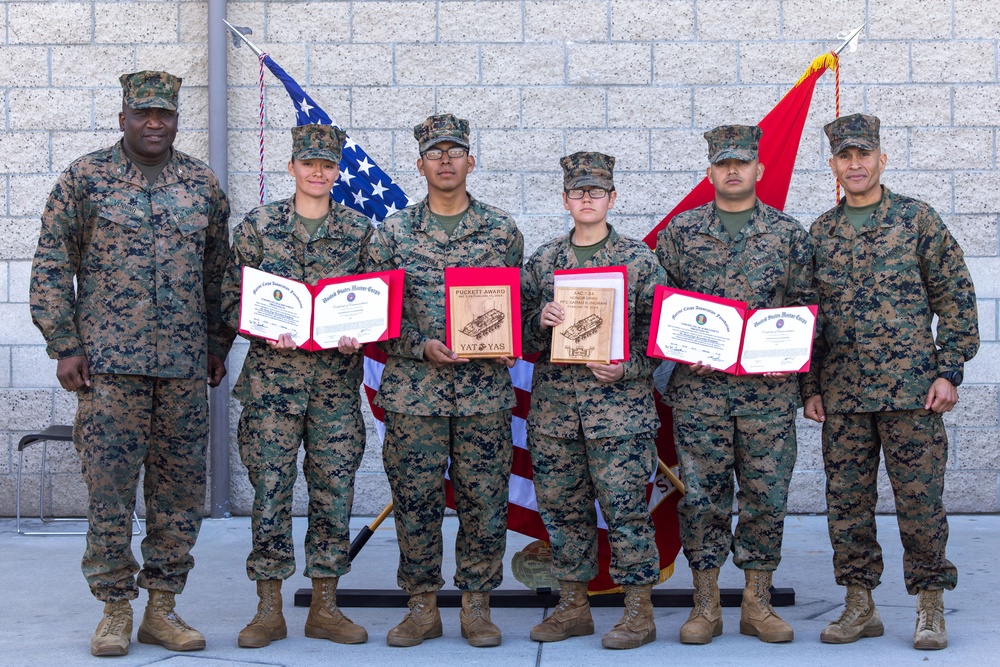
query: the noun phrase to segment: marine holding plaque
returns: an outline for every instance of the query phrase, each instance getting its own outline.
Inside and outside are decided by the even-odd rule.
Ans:
[[[600,153],[577,153],[561,159],[564,175],[563,203],[574,219],[573,232],[539,247],[521,271],[525,352],[541,352],[533,371],[532,407],[527,422],[538,509],[552,540],[552,576],[560,581],[561,601],[553,613],[530,631],[534,641],[558,641],[595,632],[587,596],[588,582],[598,574],[596,499],[608,528],[612,552],[610,576],[625,589],[625,611],[622,618],[602,639],[605,648],[634,648],[655,639],[650,593],[661,572],[646,496],[646,485],[656,467],[655,433],[659,424],[653,400],[651,376],[656,362],[643,355],[655,285],[663,281],[663,272],[652,252],[640,242],[620,236],[606,218],[616,199],[613,177],[614,158]]]
[[[521,356],[520,287],[520,270],[516,267],[490,267],[486,268],[457,267],[445,269],[445,279],[447,332],[446,345],[460,358],[472,359],[483,358],[511,359]]]
[[[363,360],[357,338],[341,335],[337,349],[308,351],[297,344],[313,337],[304,306],[313,302],[310,286],[327,279],[364,273],[365,249],[373,230],[368,219],[331,200],[330,191],[338,177],[345,131],[330,125],[307,125],[292,128],[293,149],[288,171],[297,184],[294,196],[253,209],[234,231],[232,255],[223,288],[223,310],[229,326],[239,330],[244,269],[260,283],[247,290],[261,295],[253,311],[261,327],[271,326],[269,339],[254,336],[234,393],[243,405],[237,436],[242,459],[255,492],[252,510],[252,548],[247,561],[247,576],[256,582],[259,601],[257,613],[238,636],[240,647],[262,647],[287,635],[281,600],[281,583],[296,571],[290,516],[300,442],[306,451],[305,475],[309,494],[309,518],[305,547],[305,576],[313,580],[312,604],[305,625],[305,636],[348,644],[367,641],[366,629],[351,622],[336,608],[335,593],[339,578],[349,572],[349,515],[355,477],[366,443],[359,396]]]

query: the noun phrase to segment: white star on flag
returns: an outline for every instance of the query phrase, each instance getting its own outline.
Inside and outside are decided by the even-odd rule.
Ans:
[[[373,189],[372,193],[374,197],[381,198],[383,193],[387,191],[387,187],[383,186],[381,180],[379,180],[374,183],[372,187]]]
[[[350,187],[350,182],[355,176],[351,174],[347,167],[341,170],[339,181],[340,179],[346,186]]]
[[[354,197],[354,201],[355,205],[359,207],[363,207],[364,203],[368,201],[368,198],[364,197],[363,193],[359,189],[359,191],[353,193]]]
[[[366,155],[358,164],[358,168],[359,172],[362,171],[367,175],[369,175],[369,170],[375,166],[375,165],[369,162]]]
[[[310,105],[307,98],[303,98],[302,102],[299,104],[301,112],[307,116],[309,116],[310,110],[314,108],[312,105]]]
[[[350,136],[346,136],[345,142],[343,150],[354,150],[357,144]]]
[[[397,210],[395,204],[390,202],[386,207],[386,216],[384,217],[388,217],[394,214]]]

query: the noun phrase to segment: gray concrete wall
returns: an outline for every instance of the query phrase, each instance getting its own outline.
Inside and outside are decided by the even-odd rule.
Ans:
[[[843,56],[841,111],[879,114],[889,161],[883,182],[896,191],[924,199],[936,208],[965,249],[977,288],[983,344],[978,357],[968,365],[958,408],[946,418],[951,442],[945,497],[950,511],[999,511],[1000,446],[1000,346],[997,336],[1000,277],[997,220],[1000,209],[998,46],[1000,16],[983,0],[876,0],[826,4],[803,0],[354,1],[350,2],[228,2],[229,21],[253,28],[253,37],[415,198],[423,196],[411,126],[431,113],[451,112],[471,119],[478,166],[468,185],[475,196],[513,212],[525,236],[527,252],[569,228],[560,200],[559,156],[578,150],[600,150],[617,156],[618,201],[612,223],[627,235],[642,236],[701,178],[707,155],[701,132],[722,123],[759,121],[817,55],[838,45],[837,33],[869,22],[860,51]],[[44,201],[56,175],[78,155],[116,141],[120,72],[164,68],[184,77],[178,148],[207,160],[207,2],[178,1],[86,2],[5,2],[0,8],[0,89],[3,107],[0,172],[0,516],[13,514],[16,442],[25,431],[72,420],[75,399],[61,390],[27,308],[28,277]],[[230,194],[236,223],[257,201],[257,62],[247,49],[229,51]],[[835,201],[822,125],[834,116],[833,75],[821,78],[803,136],[786,210],[806,225]],[[269,199],[287,196],[293,187],[284,170],[294,116],[288,98],[268,73],[266,156]],[[823,479],[818,430],[803,422],[790,503],[792,511],[823,511]],[[51,486],[43,490],[57,513],[81,514],[86,502],[72,447],[50,446]],[[369,446],[358,481],[356,513],[374,513],[389,499],[377,442],[370,429]],[[251,493],[233,447],[232,498],[235,512],[248,513]],[[238,372],[246,346],[238,343],[229,361],[233,379]],[[26,503],[37,504],[39,485],[31,480],[23,490]],[[40,449],[25,457],[25,474],[38,472]],[[891,511],[891,493],[883,483],[881,509]],[[304,512],[304,487],[299,480],[295,510]],[[239,407],[233,402],[230,418],[234,426]]]

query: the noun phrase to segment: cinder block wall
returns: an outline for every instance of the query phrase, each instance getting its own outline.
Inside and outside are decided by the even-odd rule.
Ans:
[[[526,238],[526,252],[569,228],[561,203],[558,157],[577,150],[600,150],[617,156],[618,201],[612,223],[625,234],[641,237],[699,180],[707,162],[702,132],[724,122],[756,123],[818,55],[838,45],[837,34],[868,21],[860,51],[843,55],[841,111],[879,114],[889,160],[884,182],[894,190],[924,199],[936,207],[964,248],[977,286],[983,346],[967,370],[959,407],[946,418],[951,442],[945,500],[950,511],[998,512],[1000,349],[997,336],[997,302],[1000,297],[997,220],[1000,209],[998,46],[1000,16],[981,0],[888,0],[826,4],[802,0],[355,1],[351,2],[230,1],[229,21],[253,28],[253,36],[415,199],[423,196],[411,126],[431,113],[450,112],[471,119],[477,167],[469,182],[473,195],[513,212]],[[207,5],[206,1],[86,2],[5,2],[0,9],[0,84],[3,131],[0,142],[0,515],[13,515],[17,441],[24,432],[72,420],[76,399],[60,389],[27,307],[28,277],[44,201],[56,175],[78,155],[117,141],[120,98],[117,74],[138,69],[166,69],[184,77],[178,148],[207,160]],[[229,180],[234,224],[257,202],[258,63],[246,48],[229,51]],[[833,75],[820,79],[805,130],[786,209],[806,225],[835,201],[822,125],[834,116]],[[294,119],[289,99],[268,73],[266,147],[269,199],[290,195],[293,184],[284,172]],[[823,512],[823,477],[818,430],[801,421],[799,452],[790,503],[793,512]],[[50,446],[51,485],[41,490],[58,514],[83,514],[86,497],[72,446]],[[373,514],[389,500],[377,439],[372,429],[358,484],[355,512]],[[251,495],[233,443],[231,476],[234,513],[248,513]],[[25,457],[24,501],[33,508],[38,500],[39,449]],[[229,360],[234,382],[247,347],[239,342]],[[891,491],[882,483],[880,509],[891,512]],[[296,490],[296,511],[306,509],[302,479]],[[239,405],[231,401],[230,422],[235,429]]]

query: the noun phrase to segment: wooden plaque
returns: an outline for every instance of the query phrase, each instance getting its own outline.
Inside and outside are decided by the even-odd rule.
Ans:
[[[550,360],[555,363],[584,364],[590,362],[610,364],[615,296],[615,290],[611,288],[555,287],[555,300],[565,311],[564,322],[552,329],[551,355]]]
[[[451,348],[460,358],[493,358],[503,356],[513,357],[513,341],[510,285],[493,286],[450,286],[449,291],[450,312],[449,316]]]

